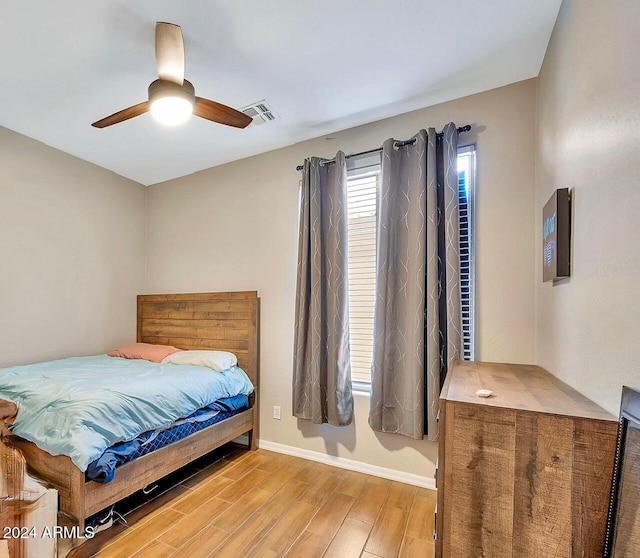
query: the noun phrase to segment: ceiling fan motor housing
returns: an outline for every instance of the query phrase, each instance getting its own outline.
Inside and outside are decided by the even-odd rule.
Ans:
[[[155,101],[167,97],[181,98],[186,100],[193,106],[195,103],[195,91],[193,85],[188,80],[184,80],[182,86],[174,82],[160,79],[157,79],[150,84],[148,88],[148,99],[150,106]]]

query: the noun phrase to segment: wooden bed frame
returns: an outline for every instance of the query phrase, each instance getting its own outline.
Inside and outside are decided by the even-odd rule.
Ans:
[[[58,490],[60,509],[82,528],[86,518],[126,497],[237,437],[247,434],[249,449],[256,449],[258,426],[258,326],[259,300],[255,291],[241,292],[150,295],[139,295],[137,303],[137,342],[173,345],[182,349],[210,349],[227,350],[237,355],[239,366],[247,373],[256,389],[250,397],[251,408],[160,449],[118,467],[114,480],[108,483],[85,481],[85,473],[79,470],[67,456],[52,456],[32,443],[21,439],[14,440],[24,455],[31,470]]]

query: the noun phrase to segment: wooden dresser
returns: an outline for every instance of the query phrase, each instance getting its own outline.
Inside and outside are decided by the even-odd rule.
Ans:
[[[438,493],[436,524],[436,558],[490,558],[601,557],[616,441],[617,421],[613,416],[538,366],[470,362],[457,362],[450,371],[441,393],[439,452],[436,480]],[[492,389],[493,395],[486,399],[476,396],[478,389]]]

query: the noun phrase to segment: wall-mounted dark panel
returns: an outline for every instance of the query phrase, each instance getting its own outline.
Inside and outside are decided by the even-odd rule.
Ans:
[[[543,282],[570,277],[570,247],[571,215],[569,190],[567,188],[557,189],[545,205],[543,209]]]

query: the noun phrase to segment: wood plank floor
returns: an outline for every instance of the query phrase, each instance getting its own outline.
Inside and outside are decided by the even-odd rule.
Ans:
[[[126,514],[128,526],[118,523],[75,549],[70,556],[77,558],[183,557],[194,558],[219,556],[229,558],[255,557],[274,558],[284,556],[295,558],[405,557],[430,558],[434,553],[432,537],[435,495],[433,491],[263,450],[251,451],[233,449],[218,461],[180,473],[172,480],[179,483],[159,496]]]

